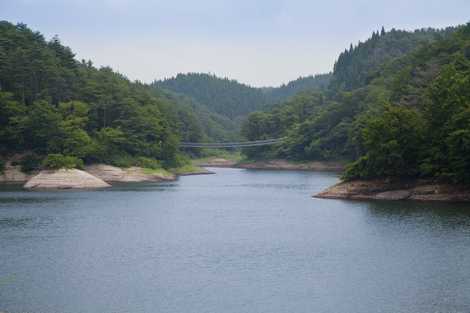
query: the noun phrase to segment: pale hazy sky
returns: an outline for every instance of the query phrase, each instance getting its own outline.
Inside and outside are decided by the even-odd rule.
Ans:
[[[90,59],[97,65],[108,65],[132,79],[138,79],[146,82],[175,75],[180,72],[210,72],[256,86],[278,85],[301,76],[330,71],[338,54],[351,44],[366,39],[374,30],[378,30],[382,25],[386,28],[411,29],[431,26],[440,27],[470,22],[470,0],[358,0],[354,1],[336,0],[196,0],[192,1],[172,0],[0,0],[0,19],[12,22],[22,22],[50,37],[57,34],[65,45],[70,46],[80,59]]]

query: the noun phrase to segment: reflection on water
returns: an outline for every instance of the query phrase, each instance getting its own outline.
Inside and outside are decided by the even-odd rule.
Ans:
[[[53,201],[57,200],[56,198],[38,197],[12,196],[10,197],[0,197],[0,205],[4,204],[15,203],[41,203]]]
[[[4,219],[0,219],[0,228],[7,227],[24,227],[32,222],[34,220],[31,218],[2,218]]]
[[[442,227],[454,229],[461,227],[463,231],[470,231],[470,205],[466,203],[455,203],[421,202],[391,201],[383,202],[371,202],[367,203],[367,208],[370,215],[378,219],[382,219],[387,221],[400,222],[405,222],[410,223],[414,228],[417,224],[421,227],[426,226],[433,228],[437,228],[441,229]]]
[[[394,202],[358,202],[312,199],[311,195],[337,182],[337,175],[328,173],[257,171],[233,169],[213,169],[217,175],[183,177],[176,182],[115,185],[106,191],[28,192],[15,187],[3,188],[0,194],[0,310],[12,312],[254,312],[285,313],[330,312],[457,313],[470,311],[470,205],[464,204]]]

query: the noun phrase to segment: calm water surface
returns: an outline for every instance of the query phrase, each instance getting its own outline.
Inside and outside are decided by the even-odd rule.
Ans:
[[[375,202],[354,202],[312,199],[310,195],[336,182],[337,176],[326,173],[256,171],[232,169],[216,169],[217,175],[183,177],[178,182],[162,184],[140,184],[114,187],[105,191],[67,192],[27,192],[13,187],[3,188],[0,194],[0,311],[52,313],[155,312],[186,313],[304,313],[311,312],[470,313],[470,205]]]

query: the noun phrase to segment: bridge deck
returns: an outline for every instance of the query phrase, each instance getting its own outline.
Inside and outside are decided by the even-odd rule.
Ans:
[[[203,143],[185,142],[181,142],[180,145],[181,148],[232,148],[251,147],[264,146],[277,144],[283,141],[285,138],[279,138],[275,139],[260,140],[252,141],[238,142],[216,143]]]

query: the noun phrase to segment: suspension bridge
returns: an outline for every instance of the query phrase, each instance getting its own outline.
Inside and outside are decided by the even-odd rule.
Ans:
[[[214,143],[205,143],[185,142],[181,142],[179,146],[182,148],[234,148],[255,147],[273,145],[277,144],[282,142],[286,138],[277,138],[275,139],[271,139],[251,141],[237,142],[228,142],[222,143],[224,142]]]

